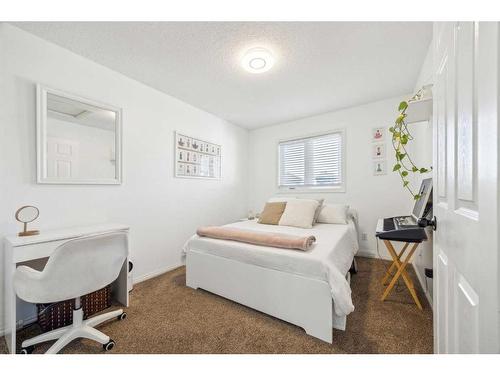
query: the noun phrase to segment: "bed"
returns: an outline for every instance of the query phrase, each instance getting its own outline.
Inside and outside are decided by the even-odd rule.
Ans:
[[[347,224],[316,224],[310,229],[258,224],[254,219],[230,224],[226,226],[244,229],[291,234],[305,236],[312,235],[316,236],[316,242],[310,250],[306,251],[291,250],[262,246],[239,242],[215,239],[193,235],[184,246],[186,269],[186,285],[194,289],[201,288],[301,327],[310,335],[332,344],[333,328],[345,330],[347,315],[354,310],[351,298],[349,271],[358,248],[357,221],[356,214],[352,212]]]

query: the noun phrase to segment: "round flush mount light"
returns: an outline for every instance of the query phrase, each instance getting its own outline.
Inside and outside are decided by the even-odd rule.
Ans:
[[[263,73],[270,70],[274,64],[274,57],[270,51],[264,48],[257,47],[249,50],[245,53],[242,59],[242,65],[245,70],[249,72],[254,74]]]

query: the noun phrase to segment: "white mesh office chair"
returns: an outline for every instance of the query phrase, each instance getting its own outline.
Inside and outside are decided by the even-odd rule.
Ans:
[[[116,343],[108,336],[92,327],[112,318],[124,319],[126,315],[121,309],[83,320],[83,313],[80,303],[80,297],[102,288],[116,280],[127,257],[128,250],[126,233],[122,232],[101,235],[81,238],[69,241],[58,247],[50,257],[44,269],[40,272],[26,266],[18,267],[14,275],[14,288],[19,298],[31,303],[51,303],[75,298],[75,308],[73,312],[73,324],[65,327],[54,330],[24,341],[22,345],[22,353],[31,353],[35,344],[52,340],[57,340],[46,353],[57,353],[72,340],[82,337],[102,343],[105,350],[111,350]]]

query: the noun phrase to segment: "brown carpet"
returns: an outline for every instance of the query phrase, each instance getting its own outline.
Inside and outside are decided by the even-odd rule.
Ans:
[[[100,326],[100,330],[112,337],[118,343],[111,353],[433,353],[432,313],[421,290],[419,296],[424,306],[423,312],[417,309],[407,291],[402,284],[393,291],[386,302],[379,302],[383,290],[380,281],[388,263],[377,259],[358,258],[359,271],[352,279],[353,300],[356,310],[347,317],[347,331],[334,330],[334,341],[331,345],[309,336],[300,328],[202,290],[194,290],[185,286],[185,269],[182,267],[155,278],[136,285],[131,295],[131,305],[126,310],[129,316],[123,321],[111,321]],[[88,340],[75,340],[64,349],[62,353],[102,353],[102,345]],[[39,332],[39,328],[35,325],[19,332],[19,342]],[[38,345],[34,353],[44,352],[50,344]],[[0,340],[0,353],[6,353],[5,340]],[[410,266],[415,285],[419,285]]]

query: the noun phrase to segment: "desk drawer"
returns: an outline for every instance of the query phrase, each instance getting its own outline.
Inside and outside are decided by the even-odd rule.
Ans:
[[[15,247],[13,249],[13,263],[18,263],[23,262],[34,259],[49,257],[57,247],[71,239],[63,239],[63,240],[47,242]]]

